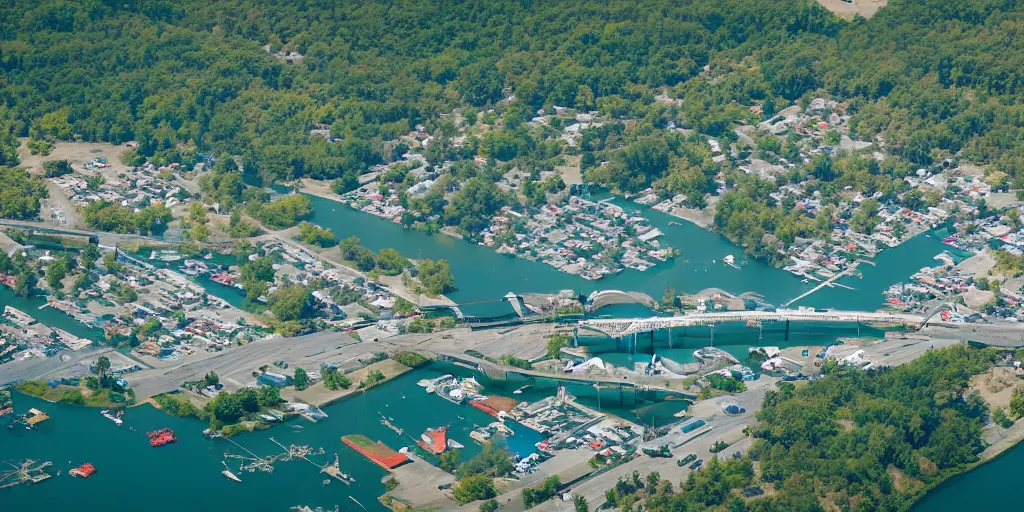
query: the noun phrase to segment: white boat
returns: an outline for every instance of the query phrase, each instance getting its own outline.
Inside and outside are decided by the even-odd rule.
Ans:
[[[464,448],[464,445],[452,439],[448,439],[447,444],[448,448],[455,449],[459,449]]]
[[[114,415],[109,412],[109,410],[101,410],[101,414],[108,419],[109,419],[119,426],[123,425],[123,421],[119,415]]]
[[[233,481],[241,483],[241,479],[232,472],[227,468],[226,464],[225,463],[225,468],[222,472],[223,475],[229,479]]]
[[[435,386],[440,383],[450,380],[453,376],[450,374],[446,374],[439,377],[432,379],[423,379],[417,382],[418,386],[426,388],[430,387]]]

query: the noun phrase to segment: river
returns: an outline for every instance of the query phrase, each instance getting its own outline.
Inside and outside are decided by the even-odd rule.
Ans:
[[[277,462],[273,473],[240,473],[238,460],[230,459],[231,468],[244,482],[235,484],[220,474],[225,452],[244,453],[227,439],[207,440],[200,435],[206,425],[198,420],[172,417],[148,405],[129,409],[120,428],[99,414],[99,410],[51,403],[15,393],[16,408],[38,407],[51,417],[35,431],[0,429],[0,460],[14,461],[29,458],[51,462],[62,474],[36,486],[18,486],[0,491],[3,510],[62,510],[69,507],[68,497],[74,496],[74,507],[79,510],[142,509],[155,512],[166,511],[285,510],[295,505],[354,508],[350,495],[371,511],[386,510],[376,499],[386,491],[381,481],[387,472],[341,443],[340,436],[359,433],[397,449],[409,445],[427,428],[451,424],[448,436],[466,446],[459,453],[465,459],[480,451],[480,445],[468,438],[473,426],[494,422],[494,418],[470,406],[460,406],[424,392],[416,383],[420,379],[438,376],[448,370],[428,368],[411,372],[358,395],[323,409],[330,417],[316,424],[300,418],[271,429],[237,436],[234,440],[262,457],[283,451],[270,442],[271,437],[284,445],[297,444],[326,449],[326,456],[310,457],[322,463],[338,453],[342,470],[353,475],[357,482],[349,487],[338,481],[323,486],[324,475],[306,461]],[[517,435],[509,440],[510,450],[523,452],[543,438],[539,434],[519,425],[511,424]],[[175,430],[179,441],[172,445],[151,449],[144,432],[166,427]],[[68,477],[68,470],[85,462],[93,463],[98,472],[88,480]],[[392,418],[394,424],[406,430],[407,436],[400,436],[379,423],[379,412]]]
[[[491,249],[441,234],[428,235],[358,211],[332,200],[310,195],[314,213],[311,221],[331,230],[340,238],[355,236],[361,240],[361,244],[374,251],[390,247],[411,258],[447,259],[453,270],[458,290],[447,295],[456,303],[463,304],[498,299],[510,291],[518,293],[548,293],[566,289],[587,293],[594,290],[613,289],[644,292],[659,300],[669,286],[680,292],[694,293],[712,287],[736,294],[752,291],[760,293],[769,303],[780,304],[796,297],[814,286],[789,273],[743,256],[742,249],[720,235],[654,210],[644,210],[643,214],[666,235],[660,238],[662,244],[681,250],[681,256],[645,272],[629,269],[598,281],[591,281],[559,271],[549,265],[497,253]],[[877,258],[878,266],[861,265],[860,270],[864,278],[846,277],[841,283],[856,288],[856,292],[840,288],[824,289],[794,304],[821,307],[874,310],[882,303],[881,292],[923,267],[938,264],[932,258],[946,248],[939,239],[928,236],[918,236],[895,249],[885,251]],[[721,260],[727,255],[736,256],[740,269],[726,266]],[[487,314],[492,312],[470,306],[462,309],[471,314]],[[502,313],[508,312],[508,305],[501,305]],[[636,208],[631,204],[619,203],[623,206]]]
[[[954,477],[941,484],[915,504],[911,511],[916,512],[958,512],[970,509],[980,505],[987,510],[1005,511],[1021,509],[1021,495],[1018,490],[1020,470],[1024,465],[1024,444],[1019,444],[997,458],[971,471]]]
[[[130,409],[120,429],[95,410],[52,404],[16,394],[18,410],[35,405],[52,416],[38,431],[0,430],[0,460],[36,459],[50,461],[63,473],[36,487],[18,487],[1,491],[5,509],[17,510],[66,508],[68,496],[75,496],[75,506],[87,510],[131,506],[146,502],[146,510],[284,510],[295,505],[353,508],[349,495],[370,510],[384,510],[376,498],[384,493],[384,471],[342,444],[339,436],[357,432],[396,448],[412,444],[380,424],[378,412],[394,418],[394,423],[416,436],[428,427],[452,424],[451,437],[465,445],[463,459],[480,449],[467,435],[473,425],[490,423],[493,419],[478,410],[426,395],[414,382],[450,370],[432,368],[417,370],[325,409],[330,418],[316,425],[300,419],[267,431],[240,435],[236,441],[263,456],[279,451],[270,440],[270,436],[285,444],[307,444],[340,455],[342,470],[354,474],[358,482],[350,487],[335,481],[325,487],[318,469],[303,461],[277,463],[274,474],[242,473],[243,484],[235,484],[219,474],[224,453],[241,451],[226,440],[204,440],[199,433],[206,427],[198,420],[171,417],[147,405]],[[443,235],[427,236],[325,199],[313,197],[314,222],[332,229],[338,237],[357,236],[368,249],[394,248],[408,257],[446,259],[451,264],[459,290],[449,295],[457,303],[485,302],[465,309],[471,314],[505,313],[509,307],[492,300],[509,292],[556,292],[564,288],[586,293],[599,288],[644,291],[658,300],[668,286],[687,293],[715,286],[736,294],[754,290],[776,305],[788,301],[812,287],[788,273],[742,257],[742,250],[721,236],[653,210],[643,212],[664,234],[663,243],[681,250],[681,257],[645,272],[629,270],[594,283],[539,263],[496,254],[490,249]],[[881,291],[925,266],[934,266],[933,257],[945,248],[935,237],[919,236],[876,257],[877,267],[861,266],[862,278],[848,277],[841,281],[857,290],[824,289],[797,303],[818,307],[873,310],[882,302]],[[824,344],[852,328],[794,325],[788,342],[778,331],[766,332],[760,340],[758,330],[742,326],[724,327],[715,332],[715,345],[741,357],[752,344],[795,345]],[[0,307],[9,303],[44,322],[83,336],[98,335],[54,309],[39,310],[42,299],[22,300],[0,287]],[[666,335],[659,334],[653,342],[654,351],[686,363],[695,349],[711,342],[706,328],[674,332],[671,349]],[[617,409],[603,396],[605,410],[648,423],[663,423],[686,404],[668,402]],[[596,337],[584,340],[612,363],[625,365],[648,358],[652,343],[641,340],[636,354],[627,354],[624,345]],[[958,486],[984,485],[988,468],[1024,463],[1024,452],[1018,447],[1006,456],[941,488],[933,496],[941,496],[956,481]],[[175,445],[150,449],[142,432],[164,427],[175,429],[180,440]],[[651,311],[634,304],[603,309],[599,314],[623,317],[652,315]],[[524,451],[541,437],[521,426],[509,446]],[[87,481],[66,477],[67,469],[91,461],[99,470]],[[742,268],[736,270],[721,263],[723,256],[736,255]],[[536,389],[516,397],[533,400],[551,391]],[[947,510],[933,507],[932,495],[920,504],[919,510]],[[596,407],[598,397],[580,396],[583,403]]]

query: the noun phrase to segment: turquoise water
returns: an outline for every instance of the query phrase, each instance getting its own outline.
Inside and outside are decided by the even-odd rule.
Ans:
[[[987,510],[1002,511],[1021,510],[1022,493],[1020,489],[1020,470],[1024,465],[1024,444],[1019,444],[1000,457],[973,470],[949,479],[924,497],[911,508],[912,512],[958,512],[971,509],[980,505]]]
[[[219,474],[224,451],[240,451],[225,440],[208,441],[199,436],[205,425],[196,420],[173,418],[145,405],[129,411],[125,426],[119,429],[94,410],[45,403],[29,397],[17,397],[18,409],[36,405],[53,417],[37,432],[0,430],[0,460],[31,458],[53,461],[62,472],[85,461],[94,463],[100,471],[88,481],[59,476],[36,487],[20,487],[3,492],[3,510],[67,508],[66,496],[75,493],[77,509],[92,510],[124,505],[122,498],[147,499],[147,510],[284,510],[296,504],[352,509],[351,495],[370,510],[384,510],[376,498],[385,492],[380,480],[387,472],[342,445],[339,436],[357,432],[396,448],[413,443],[379,424],[378,412],[394,418],[394,423],[416,437],[425,429],[451,423],[450,436],[465,445],[464,459],[480,449],[467,435],[474,426],[492,422],[493,418],[478,410],[426,395],[414,382],[451,369],[434,368],[412,372],[361,395],[324,409],[332,417],[314,426],[302,419],[270,430],[242,435],[236,441],[264,456],[277,451],[269,437],[286,444],[308,444],[340,455],[342,469],[355,475],[358,482],[350,488],[337,481],[325,487],[317,469],[304,462],[278,463],[275,474],[242,474],[243,484],[234,484]],[[659,300],[667,286],[688,293],[714,286],[735,293],[755,290],[777,305],[812,287],[788,273],[742,257],[742,251],[723,237],[685,222],[676,225],[671,217],[649,209],[645,213],[665,234],[662,242],[683,251],[678,259],[645,272],[630,270],[598,282],[587,281],[539,263],[496,254],[490,249],[442,235],[427,236],[327,200],[314,197],[315,222],[334,230],[339,237],[356,236],[371,250],[392,247],[411,257],[445,258],[451,263],[459,290],[449,296],[458,303],[488,301],[463,309],[470,314],[502,314],[511,311],[507,304],[492,301],[508,292],[555,292],[568,287],[584,294],[599,288],[644,291]],[[938,239],[921,236],[876,258],[878,267],[860,266],[863,278],[849,277],[841,281],[857,290],[825,289],[798,303],[818,307],[874,310],[882,301],[881,291],[923,267],[934,265],[933,257],[945,248]],[[827,343],[837,336],[856,334],[855,326],[791,325],[789,342],[776,325],[763,332],[739,324],[716,328],[714,344],[744,360],[750,345],[792,346]],[[627,354],[623,342],[595,336],[581,342],[616,365],[649,360],[651,350],[682,363],[692,361],[693,350],[711,343],[709,330],[697,329],[674,330],[670,349],[666,333],[656,333],[654,340],[639,338],[635,354]],[[575,386],[570,391],[586,405],[648,424],[665,424],[688,405],[683,400],[647,403],[614,391]],[[97,333],[54,309],[37,310],[43,299],[17,300],[9,290],[0,288],[0,305],[12,304],[45,323],[96,339]],[[174,446],[150,449],[141,432],[163,427],[175,428],[181,440]],[[602,309],[599,314],[621,317],[644,317],[654,313],[643,306],[625,305]],[[517,436],[507,442],[514,451],[528,451],[541,436],[518,425]],[[541,381],[517,398],[533,401],[553,393],[555,383]],[[741,260],[741,269],[726,267],[720,260],[729,253]],[[226,286],[218,296],[240,300],[241,296]],[[511,383],[499,392],[508,395],[519,385]],[[170,491],[172,500],[152,499]],[[1010,453],[1024,459],[1019,447]],[[212,292],[217,283],[202,283]]]
[[[42,309],[38,309],[47,303],[45,296],[38,295],[28,299],[15,296],[13,290],[4,286],[0,285],[0,312],[2,312],[5,306],[9,305],[22,311],[45,325],[65,330],[74,335],[89,339],[103,339],[103,330],[98,328],[91,328],[59,310],[49,307]]]
[[[281,452],[270,440],[271,436],[284,445],[303,444],[326,449],[327,455],[312,458],[322,462],[338,453],[342,470],[351,473],[358,480],[351,487],[335,481],[324,487],[319,469],[303,461],[276,463],[274,473],[237,473],[244,482],[235,484],[220,474],[225,452],[243,453],[227,440],[205,440],[200,433],[207,425],[197,420],[172,417],[147,405],[129,409],[120,428],[101,416],[96,409],[66,406],[16,394],[15,403],[19,411],[36,406],[52,417],[35,431],[0,429],[0,460],[14,461],[29,458],[50,462],[63,474],[35,486],[20,486],[0,491],[1,510],[65,510],[68,496],[75,496],[74,508],[81,510],[104,510],[112,507],[134,509],[144,499],[146,511],[284,510],[299,504],[353,510],[352,496],[371,511],[386,510],[376,499],[386,491],[380,480],[388,473],[341,443],[340,436],[358,433],[396,449],[411,445],[426,428],[451,424],[448,436],[466,446],[459,452],[463,460],[478,452],[481,446],[468,437],[473,427],[490,423],[496,419],[474,408],[429,395],[415,383],[420,379],[439,376],[443,370],[427,368],[411,372],[323,410],[331,417],[315,425],[301,418],[265,431],[242,434],[233,439],[261,457]],[[543,436],[520,425],[512,425],[516,435],[507,442],[512,450],[526,454]],[[143,432],[166,427],[174,429],[180,441],[172,445],[151,449]],[[99,469],[93,477],[84,480],[68,477],[66,471],[87,461]],[[380,424],[379,413],[394,418],[393,423],[407,431],[402,437]],[[239,462],[232,459],[230,466],[237,471]]]
[[[741,249],[720,235],[654,210],[642,212],[666,235],[660,239],[663,244],[679,249],[682,253],[676,260],[662,264],[645,272],[629,269],[596,282],[561,272],[547,265],[496,253],[491,249],[441,234],[427,235],[352,209],[346,205],[327,199],[310,196],[314,209],[313,222],[332,229],[338,237],[357,236],[363,245],[375,251],[390,247],[412,258],[447,259],[451,265],[459,289],[448,296],[459,304],[493,300],[510,291],[542,293],[570,289],[583,293],[604,289],[614,289],[646,292],[659,301],[668,286],[690,294],[712,286],[736,294],[751,291],[759,292],[772,304],[781,304],[814,287],[815,283],[801,283],[800,279],[790,273],[744,257]],[[877,258],[878,266],[861,265],[862,278],[848,277],[840,282],[857,289],[853,291],[838,288],[821,290],[796,304],[841,309],[876,309],[882,302],[881,292],[925,266],[935,266],[934,256],[946,249],[940,240],[934,237],[918,236],[895,249],[885,251]],[[510,312],[507,304],[491,302],[483,306],[462,308],[469,314],[501,314]],[[734,254],[742,268],[736,269],[723,265],[722,257]]]

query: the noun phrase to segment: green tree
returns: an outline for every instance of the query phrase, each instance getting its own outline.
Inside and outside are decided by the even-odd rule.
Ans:
[[[459,453],[455,450],[449,450],[442,453],[439,457],[439,465],[441,469],[450,473],[455,472],[459,465]]]
[[[46,268],[46,279],[48,287],[53,291],[60,291],[63,287],[61,282],[67,275],[70,270],[69,260],[63,256],[61,256],[52,261]]]
[[[589,505],[585,496],[577,494],[573,496],[573,504],[575,512],[589,512]]]
[[[307,374],[304,369],[300,368],[296,368],[294,374],[294,385],[296,390],[300,391],[306,389],[309,385],[309,379]]]
[[[81,265],[86,272],[91,271],[94,267],[96,262],[100,257],[100,253],[97,245],[89,243],[82,251],[79,258]]]
[[[16,276],[14,292],[16,296],[27,298],[32,296],[35,292],[35,287],[38,282],[38,278],[35,271],[26,266]]]
[[[568,335],[562,334],[557,334],[548,338],[547,351],[548,357],[552,359],[560,359],[560,352],[562,348],[569,345],[569,339]]]
[[[1010,412],[1013,417],[1018,418],[1024,416],[1024,388],[1019,387],[1013,390],[1009,406]]]
[[[279,321],[284,322],[303,319],[310,315],[312,311],[312,297],[310,292],[306,287],[296,284],[289,284],[279,288],[270,294],[268,301],[271,310]]]
[[[492,478],[482,474],[476,474],[461,478],[457,484],[453,489],[453,497],[458,504],[462,505],[474,501],[494,498],[497,494]]]
[[[410,262],[406,259],[394,249],[386,248],[380,251],[377,257],[377,266],[384,274],[393,276],[401,273],[406,268],[410,266]]]
[[[424,259],[419,261],[417,268],[418,272],[418,277],[429,295],[436,296],[456,290],[454,278],[451,272],[450,266],[446,260],[439,260],[435,261],[428,259]]]
[[[99,377],[101,384],[104,383],[106,379],[111,368],[111,364],[109,359],[105,356],[100,356],[97,360],[95,364],[95,370]]]

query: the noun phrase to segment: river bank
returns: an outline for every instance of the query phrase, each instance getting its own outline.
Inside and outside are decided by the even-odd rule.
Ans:
[[[680,292],[694,293],[707,288],[719,288],[736,295],[750,291],[758,293],[771,303],[781,304],[814,287],[814,283],[802,283],[798,277],[759,261],[742,257],[743,250],[720,235],[701,228],[694,224],[676,222],[671,215],[651,210],[642,211],[663,234],[666,244],[680,249],[681,253],[676,259],[643,272],[629,269],[596,282],[561,272],[545,264],[499,254],[490,249],[441,234],[428,235],[355,210],[332,199],[321,191],[319,195],[310,194],[314,212],[310,221],[333,230],[338,237],[357,236],[365,247],[375,251],[391,247],[406,255],[448,260],[459,288],[446,296],[459,305],[467,315],[488,315],[509,313],[509,307],[499,299],[507,292],[556,293],[564,288],[587,294],[596,290],[616,289],[643,292],[653,297],[661,297],[668,287]],[[884,290],[934,261],[933,257],[946,249],[939,239],[923,235],[911,239],[898,247],[884,251],[876,258],[876,266],[861,266],[862,278],[847,276],[838,283],[854,288],[857,293],[841,288],[825,288],[792,305],[799,306],[873,310],[881,305]],[[729,267],[722,259],[733,254],[739,268]]]

